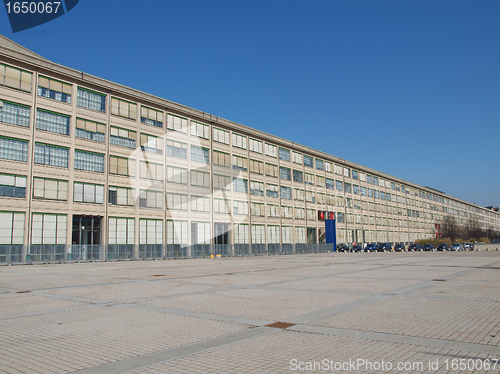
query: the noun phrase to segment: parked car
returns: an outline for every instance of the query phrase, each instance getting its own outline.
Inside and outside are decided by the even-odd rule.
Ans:
[[[470,247],[469,248],[470,251],[473,251],[475,249],[474,244],[475,243],[469,243]]]
[[[448,251],[449,249],[446,243],[440,243],[437,248],[438,251]]]
[[[364,250],[366,251],[364,252],[371,252],[378,251],[378,244],[374,243],[369,243],[371,244],[367,244]]]
[[[394,251],[405,251],[406,249],[405,245],[401,243],[399,243],[394,246]]]
[[[342,244],[337,247],[337,252],[349,252],[350,249],[348,245],[346,244]]]
[[[358,245],[353,245],[351,248],[351,252],[360,252],[362,251],[362,247]]]
[[[454,243],[450,248],[451,251],[459,251],[463,250],[463,249],[462,245],[458,243]]]
[[[379,246],[378,250],[379,252],[390,251],[388,252],[392,251],[392,244],[390,243],[380,243]]]
[[[408,246],[408,251],[422,251],[423,249],[422,245],[418,244],[417,244],[413,243],[415,244],[410,244],[409,248]]]
[[[423,246],[423,250],[426,251],[434,251],[435,248],[434,248],[433,244],[426,244]]]

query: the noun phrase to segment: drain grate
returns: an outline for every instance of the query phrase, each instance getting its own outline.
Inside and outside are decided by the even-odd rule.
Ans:
[[[295,325],[296,324],[283,322],[278,321],[268,325],[266,325],[266,327],[270,327],[284,329],[288,328]]]

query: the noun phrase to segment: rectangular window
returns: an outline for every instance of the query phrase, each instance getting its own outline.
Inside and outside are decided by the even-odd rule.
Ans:
[[[70,116],[60,114],[39,109],[37,109],[36,127],[38,130],[42,130],[65,135],[69,135],[70,125]]]
[[[104,173],[104,155],[96,153],[79,150],[75,150],[75,155],[74,166],[75,170],[79,170],[95,172]]]
[[[30,107],[6,101],[0,101],[0,122],[6,123],[19,126],[25,127],[29,127],[30,117]]]
[[[243,149],[247,149],[247,137],[245,136],[240,135],[233,132],[233,147],[241,148]]]
[[[0,226],[0,244],[5,245],[19,245],[23,244],[24,240],[25,213],[17,212],[0,212],[0,222],[2,223]]]
[[[26,198],[26,191],[27,177],[25,176],[14,175],[4,174],[0,174],[0,197],[5,197]]]
[[[233,190],[234,192],[247,193],[248,191],[248,181],[244,179],[236,178],[234,178],[233,181]]]
[[[351,170],[347,168],[344,168],[344,177],[349,178],[350,178],[351,172]]]
[[[163,221],[160,219],[152,219],[141,218],[139,221],[139,244],[163,244]],[[168,224],[167,226],[167,236],[168,234]],[[187,232],[187,226],[186,229]]]
[[[289,226],[283,226],[281,227],[282,231],[282,243],[285,244],[292,244],[294,243],[293,238],[293,227]]]
[[[219,151],[213,150],[212,155],[212,161],[214,165],[216,165],[224,167],[230,167],[231,164],[230,159],[230,154]]]
[[[352,170],[352,179],[358,180],[359,176],[359,175],[358,171],[354,170]]]
[[[332,164],[329,162],[325,162],[325,170],[328,172],[332,172]]]
[[[268,156],[276,158],[277,156],[277,146],[267,143],[265,143],[265,154]]]
[[[376,187],[377,186],[379,185],[379,181],[378,177],[373,177],[373,183]]]
[[[334,180],[329,178],[324,179],[326,180],[326,188],[328,189],[332,189],[332,191],[335,187],[334,186]]]
[[[232,165],[233,169],[241,170],[243,171],[247,171],[248,167],[247,164],[247,158],[242,157],[233,155],[232,158]]]
[[[263,148],[262,141],[257,140],[250,138],[249,141],[249,150],[253,152],[262,154]]]
[[[279,218],[280,216],[280,207],[277,205],[275,205],[267,204],[266,209],[266,216],[272,218]]]
[[[166,174],[167,182],[181,184],[187,184],[188,174],[187,169],[170,166],[166,166]]]
[[[342,175],[342,167],[338,165],[335,164],[334,169],[335,167],[335,174],[340,175]]]
[[[10,65],[0,64],[0,85],[16,89],[27,92],[31,92],[32,73],[9,66]]]
[[[195,137],[206,139],[210,139],[210,127],[207,125],[193,121],[191,121],[191,130],[190,132],[192,136],[197,136]]]
[[[0,159],[3,159],[27,162],[28,141],[21,140],[17,139],[4,137],[0,136]]]
[[[238,225],[234,225],[233,232],[234,230],[234,244],[248,244],[250,243],[249,238],[249,225],[247,224],[236,224]]]
[[[303,165],[302,164],[302,154],[297,152],[292,152],[293,162],[299,164]]]
[[[298,219],[305,219],[305,209],[303,208],[295,208],[295,218]]]
[[[390,193],[386,193],[386,200],[388,201],[392,201],[392,198]]]
[[[179,158],[183,159],[187,159],[187,144],[185,143],[179,142],[172,140],[166,140],[166,148],[167,156]]]
[[[166,199],[167,209],[170,210],[180,210],[185,211],[189,208],[187,208],[188,196],[184,194],[180,194],[168,193],[166,195]]]
[[[279,156],[280,160],[287,161],[289,162],[291,159],[290,154],[290,150],[282,148],[279,148]]]
[[[325,187],[325,178],[321,176],[316,176],[316,186],[321,187]]]
[[[324,164],[323,160],[319,159],[316,158],[315,161],[315,166],[317,170],[324,170]]]
[[[380,198],[380,194],[378,190],[374,190],[374,196],[377,200],[378,199]]]
[[[262,175],[264,172],[264,166],[263,162],[251,159],[250,162],[250,171],[251,173],[260,174]]]
[[[110,128],[110,144],[123,147],[130,148],[135,148],[136,144],[135,142],[136,138],[136,131],[128,130],[112,126]]]
[[[163,128],[164,116],[164,115],[163,111],[159,111],[154,109],[143,106],[141,106],[141,119],[140,117],[141,123],[143,123],[152,126]]]
[[[252,181],[250,181],[250,192],[251,194],[263,196],[264,194],[264,183],[260,182]]]
[[[312,185],[314,185],[314,176],[313,174],[305,173],[305,184]]]
[[[248,216],[248,202],[244,201],[236,201],[236,199],[233,203],[233,211],[235,215],[243,215]]]
[[[210,244],[212,235],[211,236],[210,226],[211,226],[210,222],[191,222],[191,245],[200,244]]]
[[[288,168],[280,167],[280,179],[289,180],[291,180],[291,170]]]
[[[295,182],[302,183],[304,182],[303,175],[303,171],[293,170],[293,181]]]
[[[154,163],[141,161],[140,164],[140,178],[154,180],[163,180],[163,165],[161,164]]]
[[[279,186],[271,184],[267,184],[266,187],[266,196],[272,198],[279,198]]]
[[[108,204],[113,205],[134,206],[135,204],[134,193],[133,189],[129,188],[113,186],[109,186],[108,197]]]
[[[275,177],[277,178],[278,176],[278,166],[276,165],[266,163],[265,165],[266,171],[266,176]]]
[[[280,227],[278,226],[268,226],[268,243],[277,244],[281,243],[280,242]]]
[[[213,130],[213,141],[216,142],[228,145],[230,140],[229,131],[224,130],[217,128],[214,127]]]
[[[59,167],[68,168],[68,161],[69,149],[40,143],[36,143],[35,148],[34,163]]]
[[[121,99],[112,96],[111,101],[111,114],[125,118],[135,120],[137,117],[137,104]]]
[[[315,192],[311,191],[307,191],[305,192],[305,196],[306,202],[316,203],[316,196]]]
[[[188,221],[179,221],[167,220],[166,239],[166,244],[173,244],[188,245]]]
[[[317,217],[316,214],[316,210],[312,209],[306,209],[306,214],[308,222],[309,221],[316,221]]]
[[[67,215],[32,213],[32,231],[31,244],[52,245],[59,245],[66,244],[67,219]]]
[[[191,145],[191,160],[194,161],[206,164],[210,163],[209,162],[209,157],[210,151],[208,148],[198,147],[200,146]]]
[[[304,190],[300,189],[294,189],[294,199],[296,200],[303,201],[304,199]]]
[[[76,202],[90,203],[103,204],[104,202],[104,185],[98,185],[85,183],[75,182],[74,185],[73,201]]]
[[[363,182],[366,182],[366,174],[361,172],[359,174],[359,180]]]
[[[38,82],[38,96],[40,96],[48,98],[62,102],[71,104],[72,85],[70,84],[46,77],[40,75]]]
[[[109,156],[109,173],[112,174],[127,176],[135,176],[135,160],[121,157],[113,156]]]
[[[353,193],[355,194],[359,194],[359,186],[357,185],[353,185]]]
[[[167,116],[167,129],[173,130],[176,131],[183,133],[187,133],[187,119],[185,118],[169,114]]]
[[[343,182],[341,181],[335,181],[336,189],[338,191],[343,191]]]
[[[149,134],[141,133],[140,137],[141,145],[141,150],[144,151],[158,154],[162,154],[163,152],[163,138]]]
[[[266,244],[265,226],[266,225],[251,225],[251,230],[252,244]]]
[[[93,110],[102,112],[106,112],[106,95],[78,87],[77,92],[77,106],[80,107]]]
[[[352,185],[349,183],[344,183],[344,187],[345,193],[352,193]]]
[[[330,205],[335,205],[335,196],[333,195],[327,195],[327,204]]]
[[[286,199],[291,200],[292,198],[292,189],[289,187],[281,186],[280,193],[281,191],[280,195],[282,199]]]
[[[115,245],[116,244],[123,244],[121,245],[130,244],[128,245],[134,244],[135,236],[135,225],[134,218],[126,218],[110,217],[108,223],[108,232],[109,244]]]
[[[214,213],[230,214],[229,213],[229,205],[228,200],[222,199],[214,199],[213,202],[214,208]]]
[[[100,142],[105,143],[105,131],[107,125],[79,118],[77,118],[76,123],[75,136],[78,138],[86,139]]]
[[[281,208],[282,214],[282,218],[289,219],[293,219],[293,207],[287,206],[282,206]]]
[[[160,191],[141,190],[139,196],[139,207],[146,208],[163,208],[163,193]]]
[[[201,196],[192,196],[191,199],[191,211],[200,212],[209,212],[210,210],[210,198]]]
[[[34,181],[33,192],[33,197],[36,198],[67,201],[68,196],[68,183],[67,181],[48,179],[34,177]]]
[[[369,188],[367,190],[367,196],[369,197],[373,197],[373,189]]]
[[[366,187],[361,186],[360,189],[360,195],[362,196],[366,196]]]
[[[258,217],[264,217],[265,213],[264,208],[264,204],[262,203],[251,203],[251,216]]]
[[[230,189],[231,181],[231,177],[227,176],[220,175],[214,174],[213,177],[213,186],[214,190],[225,190],[229,191]]]
[[[210,174],[206,172],[197,171],[195,170],[191,170],[191,186],[205,187],[208,188],[210,187]]]
[[[367,174],[366,178],[366,182],[369,184],[370,184],[374,183],[372,181],[372,176],[368,174]]]
[[[313,157],[305,155],[304,156],[304,165],[307,167],[313,168]]]

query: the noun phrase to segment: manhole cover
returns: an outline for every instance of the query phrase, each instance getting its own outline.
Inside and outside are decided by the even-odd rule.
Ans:
[[[265,326],[270,327],[284,329],[288,328],[296,324],[283,322],[278,321],[268,325]]]

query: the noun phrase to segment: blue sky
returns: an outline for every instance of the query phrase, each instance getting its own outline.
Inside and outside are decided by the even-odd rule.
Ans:
[[[5,10],[0,10],[0,33],[52,61],[246,125],[413,182],[483,206],[500,204],[500,1],[469,1],[367,1],[335,1],[185,0],[181,1],[81,0],[71,12],[49,23],[15,34],[11,32]]]

